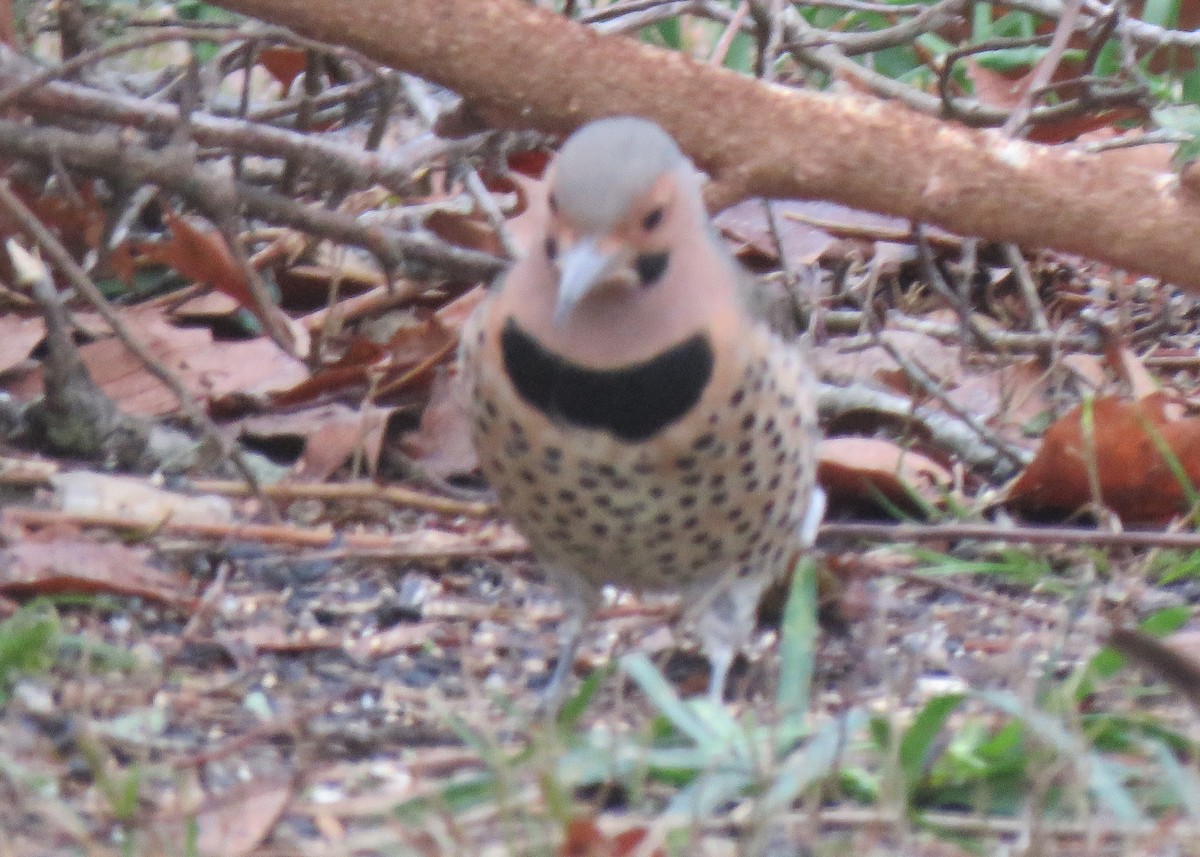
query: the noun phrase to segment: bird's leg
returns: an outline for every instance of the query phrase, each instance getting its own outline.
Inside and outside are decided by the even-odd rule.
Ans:
[[[710,662],[710,680],[708,694],[710,701],[719,704],[723,702],[726,682],[735,655],[748,640],[753,629],[758,602],[768,582],[765,576],[735,579],[723,585],[702,610],[697,626],[703,649]]]
[[[600,598],[598,590],[575,575],[553,575],[560,594],[564,615],[557,629],[559,645],[558,658],[550,678],[543,690],[541,704],[544,709],[550,712],[556,712],[563,699],[585,628],[597,609]]]

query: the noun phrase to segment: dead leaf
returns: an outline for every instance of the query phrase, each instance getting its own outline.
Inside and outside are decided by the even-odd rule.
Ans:
[[[1016,75],[998,72],[982,64],[975,58],[969,57],[963,60],[962,65],[967,77],[971,82],[976,98],[986,105],[1006,109],[1014,109],[1019,103],[1030,85],[1030,76],[1028,72]]]
[[[854,351],[840,351],[834,341],[815,349],[818,371],[837,383],[849,383],[857,381],[874,381],[904,394],[916,394],[918,390],[889,351],[881,344]],[[911,359],[945,390],[958,385],[963,373],[959,346],[946,344],[936,338],[920,332],[890,329],[880,332],[880,339],[902,356]]]
[[[478,461],[471,438],[470,421],[458,375],[444,369],[437,373],[428,403],[422,415],[419,428],[405,437],[403,445],[405,452],[421,464],[427,473],[441,479],[468,474],[476,469]]]
[[[94,182],[86,181],[75,184],[73,193],[44,193],[21,183],[14,184],[13,190],[32,211],[43,224],[55,231],[73,252],[83,248],[95,249],[100,246],[106,217],[103,208],[96,196]],[[17,230],[8,227],[6,216],[0,216],[0,224],[4,224],[5,235]]]
[[[279,407],[309,402],[331,392],[344,392],[357,386],[365,386],[372,369],[384,359],[386,352],[383,347],[364,338],[359,337],[351,340],[342,357],[290,387],[276,391],[271,396],[272,404]]]
[[[122,311],[124,319],[139,341],[152,355],[174,373],[196,397],[214,399],[234,393],[258,394],[296,384],[309,375],[304,365],[265,338],[234,342],[215,342],[211,333],[203,329],[184,329],[172,324],[159,307],[145,306]],[[155,416],[175,412],[178,405],[172,393],[145,370],[140,361],[116,338],[109,338],[81,347],[79,353],[96,383],[127,414]],[[18,398],[30,399],[42,393],[42,374],[40,367],[14,379],[5,388]]]
[[[1095,392],[1104,389],[1109,380],[1106,374],[1103,363],[1096,355],[1081,353],[1066,354],[1061,358],[1060,363],[1082,382],[1089,391]]]
[[[171,268],[186,278],[209,285],[234,299],[243,307],[257,314],[257,308],[249,290],[246,273],[236,261],[220,233],[213,229],[205,229],[171,212],[166,212],[165,219],[170,229],[170,237],[164,241],[140,243],[137,249],[145,259]]]
[[[150,551],[113,542],[96,542],[79,539],[64,538],[51,541],[22,540],[0,551],[0,593],[22,597],[70,594],[102,594],[142,598],[187,609],[195,605],[196,599],[190,592],[190,583],[186,577],[161,571],[148,564]]]
[[[196,849],[204,857],[238,857],[250,853],[265,839],[275,826],[292,796],[293,786],[290,781],[279,783],[251,783],[239,789],[236,799],[231,795],[222,795],[217,798],[219,805],[199,813],[196,819],[198,830]]]
[[[784,257],[789,267],[795,270],[814,264],[837,243],[844,232],[825,228],[826,224],[839,227],[853,234],[891,232],[908,233],[911,229],[906,221],[825,201],[775,200],[773,206]],[[734,253],[754,271],[764,266],[777,268],[780,254],[761,200],[753,200],[740,203],[717,214],[713,221],[723,235],[734,244]]]
[[[40,317],[23,317],[10,313],[0,315],[0,373],[6,372],[28,359],[34,348],[41,342],[45,335],[45,323]]]
[[[1030,142],[1057,144],[1073,141],[1090,132],[1114,127],[1122,121],[1145,118],[1146,111],[1139,108],[1118,108],[1108,110],[1088,111],[1051,122],[1033,125],[1025,136]],[[1031,83],[1035,68],[1003,72],[990,69],[970,57],[964,64],[978,99],[991,106],[1012,110],[1021,102]],[[1079,73],[1067,72],[1067,64],[1060,64],[1053,78],[1056,83]],[[1058,94],[1073,98],[1077,92],[1059,89]]]
[[[291,309],[303,309],[327,306],[331,288],[336,282],[339,296],[357,296],[374,288],[386,287],[386,278],[378,270],[351,259],[346,259],[337,264],[290,265],[277,269],[275,276],[275,281],[280,291],[281,303]]]
[[[256,438],[267,443],[298,439],[303,441],[303,450],[294,466],[295,475],[305,481],[323,482],[346,462],[357,449],[362,449],[363,463],[369,473],[375,473],[385,428],[392,409],[364,405],[356,409],[337,402],[325,405],[247,417],[236,424],[240,436]]]
[[[1156,434],[1178,460],[1193,485],[1200,483],[1200,417],[1172,419],[1169,415],[1170,400],[1162,393],[1154,393],[1134,403],[1112,397],[1098,398],[1092,404],[1094,430],[1093,445],[1086,443],[1082,425],[1083,405],[1078,406],[1048,428],[1035,458],[1009,489],[1009,502],[1023,509],[1051,509],[1068,514],[1093,501],[1088,475],[1089,463],[1096,469],[1102,501],[1127,522],[1160,522],[1186,509],[1187,496],[1155,442]]]
[[[175,306],[172,312],[172,317],[177,320],[185,322],[198,322],[207,323],[215,320],[228,318],[236,314],[241,308],[235,299],[223,293],[215,291],[209,291],[191,298]]]
[[[376,473],[387,422],[392,410],[364,404],[359,410],[349,412],[346,418],[337,421],[327,420],[321,424],[308,436],[304,452],[294,468],[297,476],[307,481],[325,481],[357,452],[361,455],[361,463],[366,473],[372,476]]]
[[[958,384],[947,392],[947,398],[962,411],[984,418],[1014,442],[1024,441],[1018,430],[1051,408],[1052,376],[1037,358],[1029,358],[1007,365],[987,368],[981,371],[964,372]]]
[[[648,828],[641,826],[627,829],[612,835],[605,834],[597,825],[593,818],[575,817],[568,822],[563,843],[559,850],[560,857],[624,857],[641,852],[640,845],[649,833]],[[665,857],[665,851],[661,846],[646,852],[645,857]]]
[[[940,501],[942,492],[953,482],[950,472],[926,456],[903,448],[888,440],[860,437],[840,437],[823,440],[819,450],[818,478],[821,484],[832,493],[871,500],[875,491],[895,503],[911,503],[914,494],[932,502]]]
[[[306,70],[307,62],[307,52],[299,48],[286,45],[262,47],[258,53],[258,61],[281,86],[284,93],[289,92],[296,77]]]
[[[486,296],[487,292],[486,287],[478,286],[464,293],[439,309],[436,314],[439,320],[445,328],[459,333],[469,317]]]

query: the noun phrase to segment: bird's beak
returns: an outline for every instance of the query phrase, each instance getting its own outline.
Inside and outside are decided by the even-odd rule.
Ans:
[[[557,299],[553,319],[554,325],[560,327],[567,321],[579,302],[617,266],[619,254],[616,250],[603,251],[594,239],[585,238],[563,251],[559,260],[560,273]]]

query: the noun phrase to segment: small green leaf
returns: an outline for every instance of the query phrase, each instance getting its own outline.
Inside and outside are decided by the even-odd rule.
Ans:
[[[910,790],[916,787],[922,779],[934,745],[934,741],[948,718],[961,704],[965,698],[964,694],[954,693],[935,697],[928,702],[905,732],[901,740],[899,750],[899,760],[902,773]]]
[[[1193,104],[1160,107],[1152,111],[1151,115],[1156,124],[1161,128],[1194,137],[1200,136],[1200,107]]]
[[[643,653],[635,652],[620,658],[621,668],[642,690],[661,714],[667,718],[677,730],[702,745],[711,741],[714,737],[705,724],[684,702],[649,659]]]
[[[612,674],[614,670],[610,665],[600,669],[593,670],[581,684],[578,691],[568,698],[563,704],[557,715],[556,720],[559,730],[564,734],[573,731],[591,703],[603,680]]]
[[[781,625],[780,658],[780,673],[777,703],[784,717],[804,717],[808,711],[815,656],[815,643],[817,635],[817,592],[815,563],[811,557],[805,555],[795,568]]]
[[[1165,28],[1174,27],[1178,19],[1179,11],[1179,0],[1146,0],[1142,13],[1142,19],[1145,23]]]

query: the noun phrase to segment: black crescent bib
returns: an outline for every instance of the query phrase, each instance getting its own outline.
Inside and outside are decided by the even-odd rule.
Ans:
[[[505,371],[521,398],[552,420],[586,428],[607,431],[623,441],[634,442],[646,440],[681,418],[697,404],[713,374],[714,352],[707,334],[699,333],[645,361],[616,369],[598,370],[583,367],[549,351],[509,317],[500,336]]]

